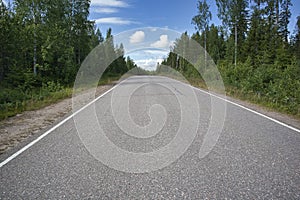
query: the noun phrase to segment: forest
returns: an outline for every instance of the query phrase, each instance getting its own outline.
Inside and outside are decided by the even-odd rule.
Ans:
[[[95,25],[94,21],[88,20],[90,5],[90,0],[15,0],[13,4],[7,6],[0,0],[0,111],[0,119],[7,118],[25,110],[37,109],[61,99],[72,95],[72,89],[78,69],[85,58],[95,46],[102,45],[105,50],[105,55],[110,56],[118,57],[106,70],[100,82],[104,84],[111,80],[117,79],[130,69],[137,67],[129,57],[125,58],[123,46],[116,47],[113,42],[112,30],[108,28],[105,39],[100,31]]]
[[[183,48],[183,52],[188,52],[191,41],[197,41],[208,53],[211,58],[217,66],[222,76],[225,86],[227,94],[238,98],[260,104],[267,107],[299,117],[300,115],[300,16],[297,17],[297,21],[295,29],[290,33],[288,26],[291,15],[291,0],[256,0],[252,1],[246,0],[233,1],[225,0],[215,0],[218,10],[218,18],[223,21],[221,26],[216,26],[210,23],[212,16],[210,9],[210,5],[205,1],[198,1],[197,7],[198,13],[191,19],[191,23],[195,25],[196,32],[190,36],[186,32],[182,34],[182,38],[177,39],[173,48],[166,59],[161,64],[170,66],[174,69],[181,72],[191,83],[205,87],[202,77],[199,74],[184,58],[175,53],[177,48]],[[205,70],[203,66],[201,70],[205,75]]]
[[[129,70],[138,67],[130,57],[124,57],[124,45],[115,46],[111,29],[108,29],[104,37],[93,21],[89,20],[90,0],[14,0],[13,4],[6,5],[0,0],[0,120],[29,109],[37,109],[58,100],[72,95],[72,88],[77,72],[85,58],[95,46],[102,45],[106,56],[114,54],[117,58],[106,70],[100,83],[106,83],[112,80],[116,80]],[[261,104],[270,108],[300,117],[300,15],[297,19],[295,30],[289,30],[288,26],[291,16],[291,0],[215,0],[218,10],[218,18],[222,21],[222,25],[217,26],[211,23],[212,16],[209,4],[205,0],[197,2],[197,12],[190,22],[195,26],[195,33],[190,36],[185,32],[176,41],[168,56],[162,63],[171,67],[181,73],[196,86],[204,85],[201,77],[185,59],[175,53],[176,48],[183,45],[187,52],[191,41],[196,41],[208,52],[209,56],[216,64],[222,76],[228,95]]]

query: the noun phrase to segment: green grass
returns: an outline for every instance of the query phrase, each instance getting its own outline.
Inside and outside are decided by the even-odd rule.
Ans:
[[[28,111],[37,110],[58,102],[64,99],[72,97],[73,91],[73,87],[64,87],[56,83],[50,82],[46,84],[41,88],[36,88],[29,91],[24,92],[19,88],[13,88],[15,89],[7,88],[0,88],[0,110],[1,108],[0,116],[0,120],[6,119],[6,118],[14,116],[23,112]],[[120,79],[121,75],[109,75],[103,76],[97,85],[105,85],[110,84]]]
[[[259,95],[252,92],[245,92],[235,87],[230,86],[226,85],[225,88],[226,95],[230,97],[234,98],[251,103],[255,104],[264,108],[270,111],[278,112],[284,114],[288,115],[296,119],[300,120],[300,105],[281,104],[279,103],[273,102],[268,98],[262,95]],[[204,89],[208,89],[204,82],[203,80],[192,79],[188,81],[190,82],[190,84],[198,88]]]
[[[5,89],[0,89],[0,96],[1,100],[0,105],[1,112],[0,113],[0,120],[6,119],[6,118],[14,116],[25,111],[37,110],[58,102],[64,99],[72,97],[73,91],[73,87],[63,87],[54,83],[49,83],[43,88],[36,89],[30,92],[25,93],[17,89],[13,90]],[[228,96],[252,103],[259,105],[268,109],[269,110],[287,114],[297,119],[300,119],[300,106],[298,105],[282,104],[272,101],[266,97],[254,93],[241,91],[241,90],[231,86],[225,86],[226,92]],[[121,75],[117,74],[110,74],[101,78],[98,85],[105,85],[110,84],[120,79]],[[189,78],[188,81],[193,86],[204,89],[208,89],[204,81],[198,78]],[[183,80],[174,75],[166,74],[160,74],[158,75],[166,76],[171,78]]]
[[[48,93],[47,96],[40,96],[40,95],[36,93],[32,93],[32,98],[30,99],[22,100],[24,101],[17,100],[14,102],[4,103],[0,104],[2,109],[0,115],[0,120],[6,119],[6,118],[14,116],[25,111],[37,110],[52,104],[58,102],[63,99],[71,97],[72,95],[73,88],[63,88],[62,90]]]
[[[123,75],[117,74],[107,74],[109,75],[104,75],[100,80],[98,83],[98,86],[102,85],[106,85],[111,84],[116,81],[118,81],[121,77]]]
[[[278,112],[284,114],[288,115],[296,119],[300,120],[300,105],[295,105],[285,104],[273,102],[268,98],[264,96],[249,92],[246,93],[234,87],[228,86],[226,86],[226,94],[231,97],[255,104],[263,107],[270,111]]]
[[[234,98],[251,103],[255,104],[264,108],[270,111],[278,112],[284,114],[288,115],[296,119],[300,119],[300,105],[295,105],[287,103],[285,104],[276,102],[272,102],[272,99],[266,97],[266,96],[257,94],[252,92],[247,91],[249,92],[242,91],[242,90],[235,87],[229,85],[225,85],[226,95],[230,97]],[[200,88],[206,90],[208,89],[207,86],[203,80],[199,78],[187,78],[189,83],[195,87]],[[181,81],[183,81],[178,76],[169,74],[158,74],[160,75],[175,79]],[[216,88],[215,92],[219,92]]]

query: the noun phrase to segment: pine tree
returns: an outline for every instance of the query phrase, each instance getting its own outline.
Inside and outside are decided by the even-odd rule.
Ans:
[[[279,30],[283,40],[284,40],[285,43],[288,43],[288,37],[289,33],[288,26],[290,19],[291,15],[290,6],[292,6],[291,0],[283,0],[281,5],[282,9],[280,14],[279,25]]]
[[[291,40],[292,47],[292,51],[295,57],[298,59],[299,65],[300,67],[300,16],[298,16],[297,19],[296,26],[294,32],[294,34]]]
[[[2,0],[0,0],[0,47],[1,45],[0,52],[0,82],[2,81],[8,72],[9,69],[9,65],[12,63],[10,58],[12,55],[14,49],[12,49],[12,45],[10,44],[13,40],[12,35],[13,30],[12,29],[12,23],[11,14],[7,7],[4,4]]]
[[[225,43],[224,38],[220,29],[213,24],[209,28],[207,40],[208,42],[208,52],[211,57],[214,61],[216,63],[220,60],[224,58],[225,54]]]
[[[77,63],[79,66],[85,57],[89,52],[89,43],[87,42],[91,36],[93,31],[93,22],[92,22],[88,20],[90,4],[90,0],[73,0],[73,6],[72,4],[73,12],[73,17],[72,15],[74,27],[73,28],[73,34],[74,48],[76,55]]]

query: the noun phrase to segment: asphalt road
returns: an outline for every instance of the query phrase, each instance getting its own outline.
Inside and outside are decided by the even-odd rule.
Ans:
[[[300,199],[300,133],[278,123],[220,99],[210,96],[206,93],[170,79],[159,77],[144,77],[131,77],[124,81],[120,85],[100,98],[93,104],[84,109],[73,118],[67,120],[25,151],[8,162],[0,168],[0,199],[162,199],[273,199]],[[213,135],[219,131],[218,127],[210,128],[211,124],[217,124],[223,121],[220,134]],[[206,154],[198,155],[201,147],[207,148]],[[227,115],[222,114],[225,105]],[[95,127],[95,118],[99,126]]]

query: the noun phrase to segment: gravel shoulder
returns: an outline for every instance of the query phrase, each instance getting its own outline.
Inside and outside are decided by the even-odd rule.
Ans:
[[[277,120],[293,127],[300,129],[300,120],[296,118],[293,116],[277,112],[274,111],[265,107],[255,104],[245,101],[244,101],[227,96],[226,99],[233,102],[243,106],[260,113]]]
[[[72,98],[68,98],[38,110],[30,111],[26,111],[13,117],[0,121],[0,155],[13,148],[22,142],[37,134],[43,130],[45,130],[50,127],[54,123],[59,121],[66,115],[72,111]],[[113,85],[104,85],[98,87],[96,91],[96,97],[113,87]]]

